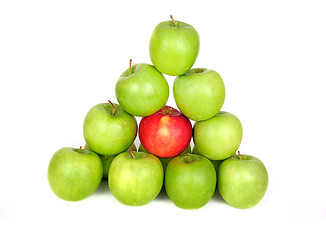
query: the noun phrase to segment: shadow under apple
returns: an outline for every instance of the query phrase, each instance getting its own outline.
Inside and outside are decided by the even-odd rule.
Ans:
[[[109,189],[108,180],[106,179],[102,179],[102,180],[96,191],[95,190],[94,195],[106,194],[110,193],[111,194],[110,190]]]

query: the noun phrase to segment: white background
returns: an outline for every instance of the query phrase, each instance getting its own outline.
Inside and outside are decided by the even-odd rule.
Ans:
[[[129,238],[138,239],[293,239],[297,237],[313,239],[325,239],[326,207],[325,171],[326,165],[325,137],[326,133],[325,123],[326,39],[326,18],[324,1],[309,0],[303,1],[276,0],[272,1],[167,1],[75,1],[67,0],[45,1],[8,1],[0,2],[0,99],[1,108],[0,205],[0,239],[11,239],[22,237],[42,237],[46,239],[125,239]],[[148,47],[151,34],[158,22],[169,20],[169,13],[176,19],[191,24],[197,29],[201,39],[200,53],[193,67],[204,67],[213,69],[220,73],[226,85],[226,100],[222,109],[238,116],[244,128],[243,140],[239,150],[244,154],[251,154],[261,159],[268,169],[270,181],[265,197],[256,207],[245,210],[234,209],[216,196],[203,208],[192,211],[179,209],[163,194],[144,207],[131,207],[123,205],[115,200],[104,181],[97,192],[85,200],[78,202],[68,202],[60,199],[53,194],[47,182],[47,166],[54,152],[63,147],[78,147],[85,144],[82,133],[83,120],[88,110],[97,103],[111,101],[116,102],[114,91],[115,82],[128,65],[130,57],[134,63],[150,62]],[[176,107],[171,90],[167,105]],[[175,77],[166,76],[171,89]]]

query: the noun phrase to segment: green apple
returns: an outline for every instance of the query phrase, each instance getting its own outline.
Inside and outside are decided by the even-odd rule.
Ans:
[[[230,205],[234,207],[244,209],[252,207],[256,205],[263,197],[267,189],[268,183],[268,174],[266,169],[263,163],[258,158],[248,155],[240,155],[240,152],[238,156],[233,156],[227,159],[220,165],[218,173],[218,188],[221,195],[224,200]]]
[[[135,117],[127,113],[122,107],[117,104],[115,104],[111,103],[102,103],[96,105],[88,111],[84,120],[83,131],[84,137],[86,142],[90,149],[101,155],[109,156],[116,155],[128,149],[134,141],[136,137],[137,131],[137,123]]]
[[[168,196],[178,207],[185,209],[197,209],[202,207],[207,204],[214,194],[216,186],[216,173],[213,164],[206,158],[202,156],[191,154],[184,154],[186,155],[181,155],[174,158],[168,163],[165,174],[165,189]]]
[[[211,160],[209,159],[212,163],[213,164],[216,171],[216,173],[218,173],[218,169],[220,165],[223,161],[224,160]],[[196,146],[195,145],[192,151],[192,154],[201,155],[198,151]]]
[[[115,198],[124,204],[132,206],[139,206],[144,205],[155,199],[162,189],[164,172],[160,160],[152,154],[142,152],[130,151],[130,153],[125,152],[118,155],[112,162],[109,171],[109,177],[108,181],[110,190]]]
[[[48,181],[51,188],[56,195],[64,200],[73,201],[78,201],[86,198],[95,192],[101,182],[103,171],[101,160],[97,154],[89,150],[85,149],[71,148],[66,147],[58,150],[51,158],[48,168]]]
[[[201,121],[206,120],[212,117],[218,113],[222,107],[224,103],[225,97],[225,88],[224,83],[220,75],[216,71],[203,68],[195,68],[190,70],[183,75],[177,77],[174,82],[173,87],[173,92],[176,103],[180,111],[187,117],[195,121]]]
[[[167,165],[172,158],[163,158],[159,157],[160,160],[163,166],[164,172],[166,169]],[[191,153],[191,147],[189,144],[188,146],[180,155],[186,154],[187,153]],[[139,147],[138,151],[141,152],[148,152],[142,145],[141,143],[139,146]]]
[[[203,121],[195,122],[193,132],[193,137],[194,143],[198,151],[201,155],[206,157],[212,160],[222,160],[227,158],[231,156],[236,152],[239,147],[241,143],[243,131],[241,123],[239,119],[234,115],[230,113],[221,111],[213,117],[207,120]]]
[[[169,95],[169,87],[167,81],[163,75],[153,66],[149,64],[142,63],[131,66],[131,60],[130,62],[130,66],[120,77],[116,83],[115,88],[116,97],[119,103],[125,111],[132,115],[141,117],[148,116],[154,113],[162,108],[166,103],[168,99]]]
[[[180,21],[176,21],[170,16],[172,20],[162,22],[156,26],[151,36],[149,48],[150,56],[151,60],[155,67],[161,72],[168,75],[176,76],[181,75],[188,71],[193,65],[198,55],[199,51],[200,41],[199,36],[195,28],[188,24]]]
[[[103,168],[103,177],[104,179],[108,179],[108,174],[109,168],[113,160],[116,156],[117,155],[110,156],[106,156],[98,154],[102,162]],[[133,143],[126,151],[130,152],[128,150],[135,151],[137,150],[135,144]],[[87,144],[85,144],[84,148],[87,149],[91,150]]]

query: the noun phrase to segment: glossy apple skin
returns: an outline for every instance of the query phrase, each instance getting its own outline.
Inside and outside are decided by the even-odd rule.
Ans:
[[[216,173],[213,164],[206,158],[202,156],[191,154],[189,154],[189,163],[187,160],[187,155],[182,155],[174,158],[168,163],[165,175],[165,189],[168,196],[178,207],[185,209],[197,209],[202,207],[207,204],[213,195],[216,187]]]
[[[160,160],[162,164],[164,171],[166,170],[167,165],[172,158],[163,158],[159,157]],[[187,153],[191,153],[191,147],[189,144],[188,146],[180,155],[186,154]],[[139,152],[149,152],[140,144],[138,151]]]
[[[106,156],[98,154],[102,162],[103,168],[103,179],[108,179],[108,174],[109,168],[113,160],[117,155],[110,156]],[[126,151],[132,150],[130,151],[135,151],[137,150],[135,144],[133,143]],[[85,144],[84,148],[87,149],[91,150],[87,144]]]
[[[114,104],[115,112],[113,116],[112,111],[112,107],[110,103],[103,103],[96,105],[88,111],[84,120],[83,131],[84,137],[86,142],[90,149],[101,155],[109,156],[116,155],[128,149],[134,141],[136,137],[137,131],[137,123],[135,118],[122,109],[122,107],[117,104]]]
[[[108,181],[110,190],[115,198],[124,204],[132,206],[141,206],[146,204],[155,199],[161,190],[163,185],[163,179],[164,173],[162,165],[159,159],[153,155],[148,153],[133,151],[134,159],[129,153],[125,152],[120,154],[113,160],[109,170],[109,177]]]
[[[56,195],[61,198],[68,201],[77,201],[85,199],[94,193],[98,187],[102,179],[103,169],[101,161],[98,155],[90,150],[64,147],[58,150],[51,158],[48,168],[48,181],[51,188]]]
[[[169,96],[169,88],[168,83],[164,76],[152,65],[143,63],[139,63],[132,66],[132,74],[130,74],[130,69],[127,69],[120,77],[116,83],[115,88],[115,92],[117,100],[124,110],[128,112],[129,114],[142,117],[151,115],[163,107],[167,101]]]
[[[224,83],[220,75],[216,71],[203,68],[195,68],[190,70],[183,75],[177,77],[174,82],[173,87],[173,92],[176,103],[181,112],[187,117],[192,120],[197,121],[201,121],[206,120],[212,117],[218,113],[222,107],[224,103],[225,99],[225,88]]]
[[[184,116],[181,112],[175,109],[168,106],[165,106],[153,115],[142,118],[140,122],[139,129],[139,138],[142,145],[148,152],[153,154],[156,156],[164,158],[169,158],[174,157],[180,154],[187,148],[190,143],[192,135],[192,126],[190,120]]]
[[[241,154],[242,160],[239,159],[239,156],[233,156],[227,159],[220,165],[218,173],[218,188],[221,195],[224,200],[230,205],[236,208],[244,209],[254,207],[263,197],[267,189],[268,185],[268,173],[266,168],[262,162],[258,158],[248,155]]]
[[[243,131],[241,123],[239,119],[234,115],[230,113],[221,111],[213,117],[207,120],[194,123],[194,134],[193,138],[195,146],[200,154],[212,160],[222,160],[227,158],[231,156],[236,152],[239,147],[241,143]]]
[[[172,20],[162,22],[156,26],[151,36],[149,47],[150,57],[152,62],[157,69],[161,72],[168,75],[176,76],[181,75],[188,71],[193,65],[197,58],[199,51],[200,41],[199,36],[196,30],[190,25],[180,21],[176,21],[178,26],[176,28]]]
[[[218,169],[220,165],[224,160],[213,160],[209,159],[212,163],[213,164],[216,171],[216,174],[218,174]],[[195,145],[192,151],[192,154],[201,155],[198,151],[196,146]]]

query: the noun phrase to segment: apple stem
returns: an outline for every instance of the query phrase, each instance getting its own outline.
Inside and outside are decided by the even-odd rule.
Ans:
[[[242,158],[239,150],[238,153],[238,155],[240,160],[242,160]]]
[[[186,159],[189,164],[190,162],[189,157],[189,153],[186,153]]]
[[[129,64],[130,75],[131,73],[132,75],[132,68],[131,67],[132,63],[132,59],[130,59]]]
[[[172,16],[171,14],[170,17],[174,23],[175,27],[177,27],[177,23],[176,22]]]
[[[111,104],[112,108],[112,115],[115,115],[115,108],[113,103],[109,100],[107,101]]]
[[[82,146],[80,146],[79,152],[81,152],[82,148]]]
[[[129,152],[133,159],[135,159],[135,156],[133,154],[131,149],[129,149]]]
[[[201,73],[203,71],[200,69],[199,68],[198,73]]]

